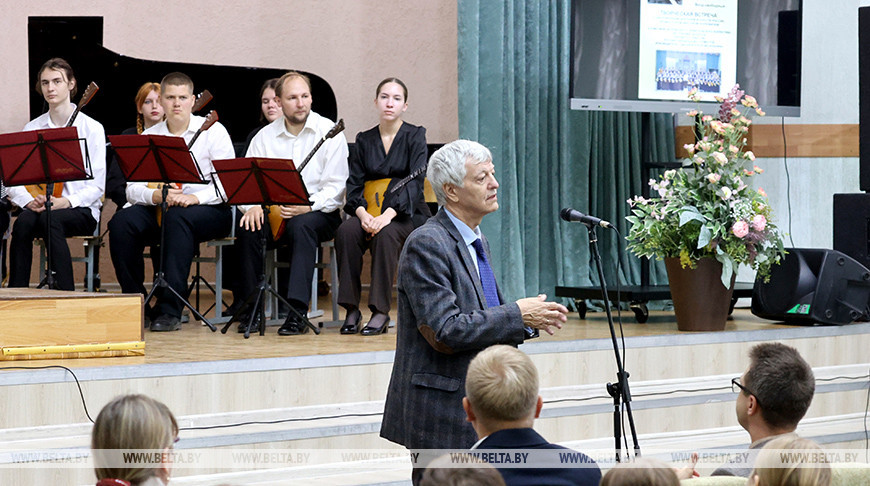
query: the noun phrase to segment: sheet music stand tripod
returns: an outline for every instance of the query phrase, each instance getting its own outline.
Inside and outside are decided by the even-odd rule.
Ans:
[[[209,327],[214,332],[218,329],[193,307],[187,299],[169,285],[163,270],[165,246],[165,217],[168,207],[166,200],[170,184],[181,183],[206,184],[200,170],[182,137],[158,135],[117,135],[108,137],[118,158],[120,167],[127,182],[160,182],[162,186],[162,202],[160,206],[160,238],[159,263],[152,287],[143,303],[146,307],[159,288],[167,290],[186,307],[190,310],[193,315]]]
[[[56,289],[56,282],[52,268],[51,233],[52,194],[55,183],[79,180],[93,179],[86,167],[90,168],[87,144],[83,144],[76,127],[65,127],[22,132],[0,135],[0,177],[7,187],[32,184],[45,184],[45,223],[44,238],[47,256],[45,273],[37,288]],[[82,159],[82,146],[85,151],[85,159]]]
[[[311,205],[308,193],[300,174],[291,160],[268,158],[239,158],[233,159],[212,161],[224,188],[236,188],[231,192],[226,192],[229,204],[259,204],[263,209],[264,224],[268,219],[269,205]],[[259,316],[259,332],[261,336],[265,334],[265,306],[267,294],[275,296],[300,318],[304,325],[312,329],[316,335],[321,331],[309,321],[306,315],[299,312],[269,284],[266,264],[267,232],[263,227],[260,231],[260,241],[263,253],[262,272],[259,284],[221,330],[225,334],[233,322],[237,321],[242,325],[238,316],[252,304],[244,336],[249,339],[252,325]]]

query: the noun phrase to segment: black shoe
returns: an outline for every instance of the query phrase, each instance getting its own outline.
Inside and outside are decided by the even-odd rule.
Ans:
[[[387,332],[390,319],[388,315],[379,312],[374,314],[370,320],[362,330],[361,334],[366,336],[371,335],[379,335]]]
[[[309,329],[296,315],[291,313],[283,325],[278,329],[278,335],[284,336],[293,335],[297,335],[307,333]]]
[[[340,334],[356,334],[359,332],[361,317],[361,313],[358,308],[347,312],[347,315],[343,325],[340,330]]]
[[[248,326],[248,322],[250,319],[250,315],[246,314],[242,314],[239,319],[239,323],[237,331],[240,334],[244,334],[246,331]],[[260,316],[258,315],[251,324],[251,334],[259,330],[260,320]]]
[[[157,318],[151,323],[150,330],[153,332],[176,331],[181,329],[181,323],[178,317],[163,314]]]

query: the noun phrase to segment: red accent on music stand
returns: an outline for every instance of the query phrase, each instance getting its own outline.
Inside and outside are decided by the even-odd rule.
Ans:
[[[108,138],[119,160],[119,165],[127,182],[146,182],[185,183],[202,184],[207,183],[182,137],[159,135],[110,135]]]
[[[7,187],[21,185],[61,182],[88,179],[93,177],[86,171],[82,153],[82,145],[76,127],[68,127],[19,132],[0,135],[0,177]]]
[[[227,194],[227,201],[231,204],[260,204],[264,212],[264,222],[268,219],[269,205],[311,205],[308,192],[300,173],[296,169],[293,160],[255,157],[211,161]],[[266,267],[266,231],[260,230],[263,262],[261,278],[258,287],[220,331],[225,334],[230,326],[249,305],[253,304],[244,338],[249,338],[253,322],[259,315],[260,319],[259,331],[261,336],[265,334],[265,293],[271,293],[286,305],[316,334],[320,334],[320,330],[275,291],[268,282]]]
[[[114,135],[108,137],[119,162],[119,166],[127,182],[162,182],[161,220],[165,222],[165,214],[168,208],[166,200],[170,183],[191,183],[206,184],[200,170],[182,137],[157,135]],[[167,283],[163,270],[165,239],[165,224],[160,224],[160,253],[159,268],[155,276],[153,285],[144,302],[146,307],[159,287],[166,289],[186,306],[194,316],[204,323],[214,332],[217,328],[193,307],[188,300]]]
[[[78,180],[93,179],[84,166],[88,160],[87,145],[81,143],[84,139],[79,138],[76,126],[11,133],[0,135],[0,178],[7,187],[31,184],[45,184],[45,240],[47,256],[45,275],[38,288],[46,286],[51,289],[57,288],[51,267],[51,199],[54,183]],[[82,146],[85,151],[85,160],[82,156]]]

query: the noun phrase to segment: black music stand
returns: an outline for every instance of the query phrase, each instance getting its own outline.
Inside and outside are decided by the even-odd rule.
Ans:
[[[45,184],[45,240],[47,257],[45,274],[37,288],[47,287],[56,290],[56,283],[52,269],[51,254],[51,197],[54,187],[54,183],[70,181],[92,179],[92,175],[86,167],[90,168],[87,144],[80,144],[84,139],[79,138],[76,126],[20,132],[0,135],[0,177],[7,187],[32,184]],[[85,156],[83,160],[81,147],[85,148]]]
[[[227,193],[228,202],[235,205],[250,204],[259,204],[264,210],[264,224],[268,219],[269,205],[311,205],[308,192],[300,174],[291,160],[268,158],[239,158],[233,159],[212,161],[224,188],[235,188]],[[225,334],[233,322],[237,321],[242,312],[252,304],[247,326],[244,335],[248,339],[253,323],[259,316],[259,335],[265,335],[265,305],[267,293],[276,297],[301,319],[304,324],[313,330],[315,334],[320,334],[320,330],[309,321],[306,315],[300,313],[269,285],[267,272],[266,257],[267,232],[263,228],[260,233],[263,256],[262,273],[257,289],[248,296],[243,304],[220,331]]]
[[[108,137],[119,161],[119,165],[127,182],[162,182],[162,202],[160,206],[161,221],[165,222],[165,214],[168,209],[166,200],[170,184],[181,183],[207,184],[202,175],[190,152],[187,144],[182,137],[158,135],[116,135]],[[153,285],[144,302],[146,307],[159,287],[167,290],[185,305],[194,316],[204,323],[214,332],[217,328],[193,307],[188,300],[171,287],[165,279],[164,270],[165,224],[160,224],[160,254],[157,273],[154,278]]]

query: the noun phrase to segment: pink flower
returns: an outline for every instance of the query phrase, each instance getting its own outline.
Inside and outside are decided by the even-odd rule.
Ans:
[[[717,152],[712,153],[711,156],[719,163],[723,165],[727,163],[727,157],[722,153],[717,151]]]
[[[764,172],[765,171],[756,165],[752,167],[756,173],[760,174]]]
[[[757,190],[760,195],[764,197],[767,197],[767,195],[763,188],[759,187]]]
[[[695,150],[695,145],[693,144],[685,144],[683,147],[688,153],[693,154]]]
[[[766,219],[764,215],[759,214],[754,216],[751,222],[751,225],[754,230],[760,232],[765,229],[767,223]]]
[[[746,95],[742,101],[742,104],[747,107],[754,108],[758,106],[755,98],[749,95]]]
[[[715,184],[716,183],[721,179],[721,175],[716,173],[712,173],[707,176],[708,181]]]
[[[691,111],[687,112],[687,116],[694,117],[698,115],[698,111],[696,110],[689,110]]]
[[[756,157],[752,151],[746,151],[745,154],[747,159],[751,160],[749,161],[754,161]]]
[[[702,118],[702,122],[706,123],[712,121],[712,119],[713,119],[711,115],[704,115]]]
[[[733,224],[731,229],[733,234],[739,238],[744,238],[748,234],[749,230],[749,226],[744,220],[739,220]]]

